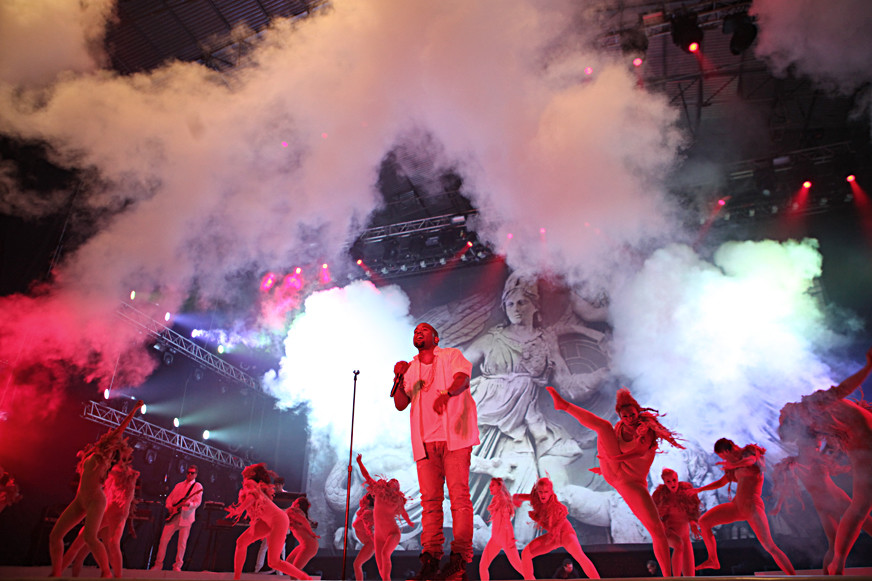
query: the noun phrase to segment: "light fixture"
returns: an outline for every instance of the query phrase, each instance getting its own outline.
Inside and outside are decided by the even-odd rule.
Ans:
[[[628,62],[632,62],[634,66],[638,67],[643,63],[646,56],[649,44],[649,40],[645,31],[640,25],[638,27],[626,30],[620,31],[620,44],[623,54]]]
[[[682,12],[671,15],[671,36],[674,44],[687,53],[693,53],[698,51],[703,39],[703,30],[698,26],[697,17],[695,13]]]
[[[739,55],[749,48],[756,38],[758,31],[757,27],[753,22],[747,12],[738,12],[725,17],[723,22],[722,31],[725,34],[732,34],[730,45],[730,50],[732,54]]]

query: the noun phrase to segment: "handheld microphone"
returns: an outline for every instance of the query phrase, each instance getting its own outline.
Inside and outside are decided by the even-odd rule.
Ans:
[[[395,374],[393,385],[390,393],[390,397],[394,397],[396,390],[402,385],[404,378],[404,373]]]

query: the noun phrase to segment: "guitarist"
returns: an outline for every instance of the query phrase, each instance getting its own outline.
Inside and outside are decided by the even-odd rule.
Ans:
[[[198,473],[196,465],[192,464],[188,468],[185,479],[177,484],[167,498],[166,503],[168,514],[161,536],[155,563],[151,570],[162,570],[168,543],[174,534],[178,531],[177,553],[173,567],[173,571],[180,571],[184,560],[184,555],[191,527],[195,519],[195,512],[202,502],[203,487],[196,479]]]

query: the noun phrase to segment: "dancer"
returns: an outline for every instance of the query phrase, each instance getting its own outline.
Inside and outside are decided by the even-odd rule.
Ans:
[[[842,449],[850,461],[853,481],[850,501],[838,522],[832,544],[832,559],[825,565],[824,572],[831,575],[843,575],[847,557],[869,517],[872,506],[872,411],[865,402],[850,401],[845,398],[859,388],[872,371],[872,347],[866,354],[866,365],[836,386],[803,397],[800,404],[789,404],[787,416],[796,414],[798,421],[809,428],[811,435],[825,437],[828,443]],[[821,495],[810,492],[814,499]],[[826,519],[821,515],[822,522]]]
[[[672,469],[664,468],[661,475],[663,483],[656,488],[652,495],[653,500],[664,525],[669,545],[673,550],[671,564],[673,576],[695,576],[694,557],[690,534],[692,530],[697,537],[701,535],[699,527],[700,509],[700,500],[692,484],[688,482],[679,482],[678,474]]]
[[[374,497],[371,492],[366,492],[359,502],[359,508],[356,513],[352,525],[358,539],[362,545],[353,563],[356,581],[363,581],[364,577],[362,566],[375,554],[374,535],[374,519],[373,515],[374,501]]]
[[[20,494],[20,489],[14,478],[10,473],[5,471],[0,465],[0,513],[6,508],[19,501],[24,496]]]
[[[472,365],[457,348],[440,348],[438,332],[430,324],[421,323],[414,329],[413,344],[418,351],[412,362],[398,361],[394,366],[395,378],[392,394],[396,410],[402,411],[411,405],[410,420],[412,447],[421,494],[422,515],[421,520],[422,567],[415,579],[419,581],[431,580],[437,575],[447,581],[467,581],[467,564],[472,560],[473,512],[470,491],[470,467],[472,446],[479,444],[476,404],[468,389]],[[446,483],[451,505],[453,537],[449,562],[441,571],[439,565],[443,552],[443,502]]]
[[[289,518],[289,527],[298,544],[292,551],[287,560],[302,571],[317,552],[319,535],[315,534],[313,529],[317,527],[317,522],[313,522],[309,517],[308,512],[310,505],[308,498],[304,495],[293,501],[292,505],[286,511]]]
[[[582,550],[575,531],[567,518],[568,510],[557,498],[553,491],[553,486],[550,478],[544,477],[538,480],[529,494],[513,494],[514,505],[519,506],[525,501],[529,501],[533,508],[529,515],[545,533],[533,539],[523,550],[521,559],[522,573],[526,580],[535,579],[532,559],[562,546],[577,560],[588,578],[599,579],[600,577],[594,565]]]
[[[107,550],[111,568],[116,578],[122,578],[123,561],[121,547],[121,539],[130,514],[133,503],[137,481],[140,473],[131,467],[134,451],[125,438],[119,451],[119,460],[110,470],[104,486],[104,492],[107,498],[107,505],[98,534]],[[90,552],[85,543],[83,528],[65,553],[63,569],[72,564],[72,576],[78,577],[85,559]]]
[[[268,543],[266,539],[261,539],[255,562],[254,572],[268,574],[274,573],[273,570],[266,568],[266,555],[268,547]],[[274,492],[273,498],[282,493],[288,492],[284,489],[285,479],[272,471],[269,472],[273,482]],[[286,545],[282,547],[281,559],[286,561]]]
[[[762,497],[765,449],[755,444],[749,444],[742,449],[729,439],[721,438],[714,444],[714,451],[722,460],[721,464],[725,473],[720,479],[694,490],[698,493],[722,487],[731,481],[737,484],[735,497],[729,502],[718,505],[705,512],[699,520],[702,535],[708,554],[708,559],[695,568],[698,569],[720,569],[715,538],[712,532],[714,526],[740,521],[747,521],[763,547],[774,559],[779,568],[786,574],[794,575],[795,571],[787,556],[776,545],[771,535]]]
[[[822,563],[822,570],[826,571],[833,559],[836,535],[840,519],[851,503],[851,497],[833,481],[832,475],[849,471],[851,466],[839,464],[829,455],[821,451],[821,439],[803,419],[797,404],[789,403],[782,408],[779,421],[779,436],[784,443],[796,443],[798,455],[786,457],[776,464],[772,472],[773,483],[772,489],[776,499],[776,507],[770,512],[775,516],[792,500],[799,500],[802,504],[802,495],[799,485],[800,481],[811,498],[828,542],[828,548]],[[862,529],[872,536],[872,517],[867,516],[862,525]]]
[[[371,477],[362,462],[362,454],[357,454],[357,462],[365,480],[368,492],[374,497],[373,517],[374,525],[374,543],[376,563],[383,581],[389,581],[392,567],[391,558],[392,553],[399,543],[401,535],[400,529],[396,521],[397,517],[402,517],[409,526],[414,526],[405,509],[405,503],[406,499],[400,489],[399,483],[395,478],[388,481],[383,478],[376,480]]]
[[[190,464],[187,470],[185,479],[176,484],[166,500],[166,506],[169,511],[160,539],[155,562],[151,570],[162,570],[168,544],[173,535],[178,532],[176,557],[172,567],[173,571],[181,571],[190,531],[195,519],[196,510],[202,502],[203,490],[202,484],[196,481],[198,470],[195,464]]]
[[[651,536],[655,557],[665,577],[671,576],[669,545],[664,527],[647,487],[647,478],[660,440],[665,440],[675,447],[684,448],[677,440],[676,434],[664,427],[658,420],[658,412],[649,408],[642,408],[625,387],[617,391],[615,411],[622,417],[614,426],[608,421],[586,410],[567,401],[552,387],[548,385],[547,389],[553,398],[555,409],[565,411],[574,417],[584,426],[595,431],[597,435],[597,450],[600,463],[599,470],[603,477],[620,495]]]
[[[282,560],[280,556],[289,527],[289,519],[287,514],[272,501],[275,491],[270,474],[264,463],[258,463],[247,467],[242,471],[243,485],[239,493],[238,502],[227,509],[228,517],[238,522],[245,513],[250,521],[249,527],[237,538],[234,556],[234,580],[239,580],[245,561],[248,546],[258,540],[266,538],[268,543],[267,562],[269,567],[294,578],[308,580],[309,576],[289,562]]]
[[[111,577],[111,571],[107,552],[97,535],[108,502],[102,486],[113,463],[117,458],[117,454],[123,444],[122,434],[136,413],[144,403],[139,399],[120,425],[104,434],[94,445],[90,444],[78,453],[80,460],[76,469],[80,477],[76,494],[73,500],[61,514],[50,532],[49,547],[52,566],[51,577],[60,577],[63,567],[64,545],[63,540],[66,534],[85,518],[83,535],[85,543],[93,554],[101,570],[101,577]]]
[[[502,478],[492,478],[489,486],[492,499],[488,507],[491,519],[491,536],[481,555],[479,570],[481,581],[489,581],[489,567],[491,563],[501,550],[505,552],[508,559],[513,568],[523,575],[521,559],[517,549],[512,520],[515,510],[512,497],[509,493]]]

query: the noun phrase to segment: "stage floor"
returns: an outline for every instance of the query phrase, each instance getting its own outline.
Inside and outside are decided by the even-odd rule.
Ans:
[[[163,579],[175,581],[233,581],[232,572],[189,571],[175,572],[170,570],[158,571],[130,569],[123,569],[124,578],[131,581],[142,580],[154,581]],[[0,578],[8,580],[42,578],[49,577],[50,567],[42,566],[40,567],[0,567]],[[704,579],[763,581],[770,579],[783,580],[786,575],[767,572],[748,576],[719,576],[705,575]],[[843,579],[872,581],[872,567],[847,569]],[[832,577],[822,576],[820,570],[809,570],[805,571],[797,571],[797,576],[807,581],[833,581]],[[243,573],[240,581],[265,581],[276,578],[275,575]],[[95,567],[84,567],[80,578],[99,578],[99,569]],[[651,577],[610,577],[610,579],[651,579]],[[69,576],[69,569],[65,573]]]

